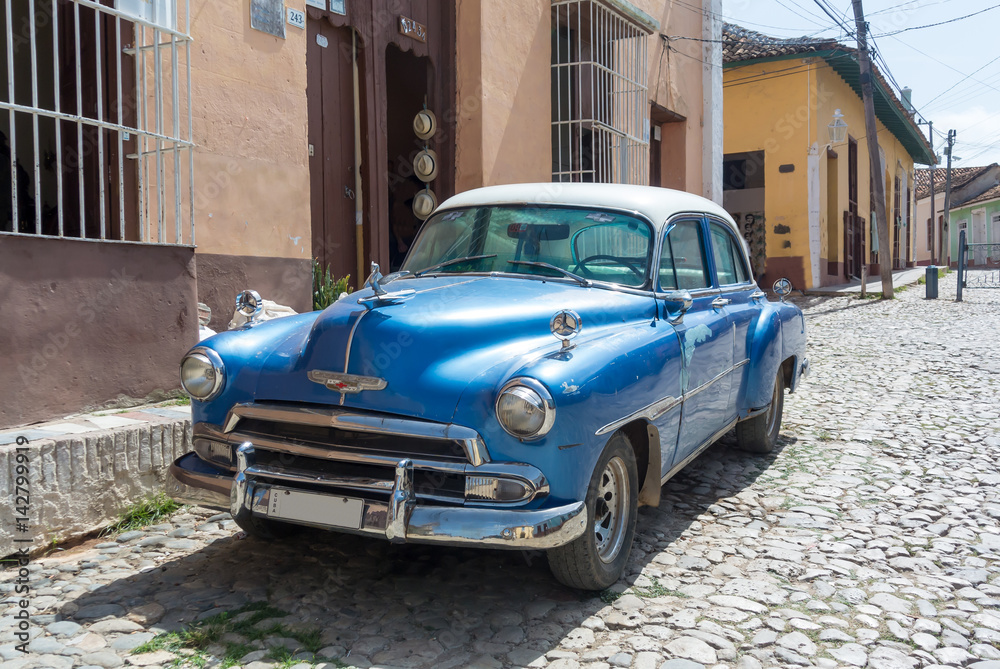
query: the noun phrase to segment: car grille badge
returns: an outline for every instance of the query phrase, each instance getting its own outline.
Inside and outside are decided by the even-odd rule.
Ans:
[[[346,394],[355,394],[367,390],[375,391],[384,389],[387,385],[385,379],[380,378],[333,372],[321,370],[310,370],[307,375],[310,381],[323,385],[330,390],[341,394],[340,404],[344,403]]]

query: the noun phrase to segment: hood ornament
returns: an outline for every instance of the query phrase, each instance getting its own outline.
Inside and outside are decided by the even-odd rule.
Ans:
[[[323,385],[330,390],[341,394],[340,404],[344,404],[345,394],[355,394],[367,390],[375,391],[384,389],[387,385],[386,379],[319,370],[311,370],[306,374],[310,381]]]
[[[371,261],[371,272],[364,285],[372,289],[373,295],[359,298],[358,303],[365,304],[368,308],[393,303],[399,300],[407,298],[415,294],[415,290],[411,289],[389,292],[385,290],[384,285],[396,279],[409,274],[408,271],[393,273],[387,276],[382,276],[378,263]]]
[[[580,333],[582,326],[582,319],[575,311],[569,310],[563,310],[556,313],[552,318],[550,322],[550,330],[554,336],[562,341],[562,348],[566,349],[571,347],[570,340]]]

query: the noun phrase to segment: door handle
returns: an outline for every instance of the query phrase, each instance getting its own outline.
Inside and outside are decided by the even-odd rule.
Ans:
[[[714,309],[720,309],[732,303],[731,299],[719,297],[714,299],[711,305]]]

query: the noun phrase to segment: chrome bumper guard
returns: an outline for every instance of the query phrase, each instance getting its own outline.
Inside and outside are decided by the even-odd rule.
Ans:
[[[360,525],[356,528],[318,522],[284,521],[343,532],[382,537],[396,543],[419,543],[504,549],[546,549],[565,545],[583,534],[587,524],[587,509],[582,501],[550,509],[526,510],[451,506],[417,503],[413,487],[413,463],[406,458],[397,462],[388,501],[364,499]],[[172,476],[170,495],[182,502],[227,509],[235,516],[246,511],[258,516],[269,517],[271,508],[271,495],[293,491],[297,489],[256,480],[254,474],[255,468],[253,444],[245,443],[237,449],[237,475],[233,477],[212,467],[191,453],[175,461],[170,469]],[[319,493],[331,497],[344,498],[341,494]],[[183,484],[185,489],[198,488],[193,492],[185,492],[178,484]]]

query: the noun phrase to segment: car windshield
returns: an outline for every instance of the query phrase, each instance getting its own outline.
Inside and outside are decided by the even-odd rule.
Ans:
[[[640,288],[647,283],[647,269],[652,248],[652,233],[650,225],[642,219],[619,212],[581,208],[543,206],[484,206],[439,213],[425,222],[401,269],[418,274],[425,270],[435,273],[480,273],[499,272],[575,280],[568,272],[584,279]]]

